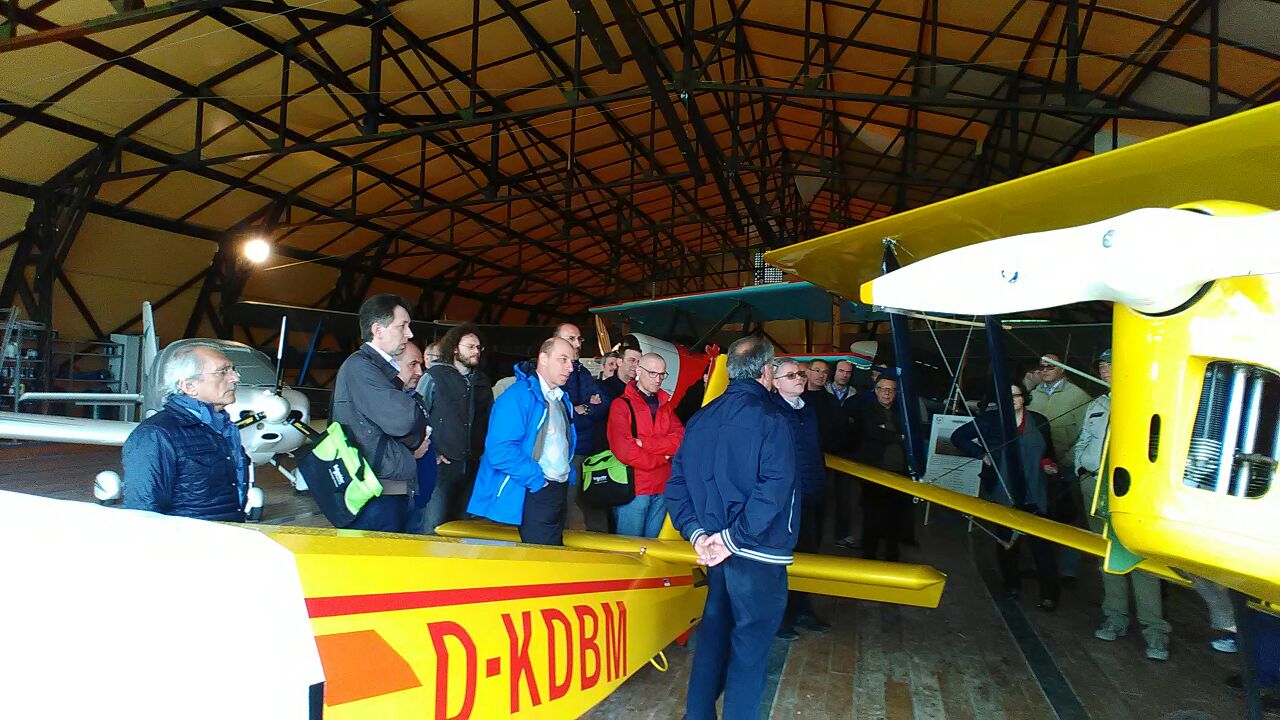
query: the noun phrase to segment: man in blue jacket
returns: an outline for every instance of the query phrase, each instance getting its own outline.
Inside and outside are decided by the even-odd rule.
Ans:
[[[239,376],[229,359],[212,344],[192,343],[175,350],[164,366],[162,379],[166,400],[162,410],[141,423],[128,437],[122,449],[124,476],[124,507],[198,519],[243,522],[246,497],[248,460],[241,446],[239,432],[224,408],[235,401],[235,391]]]
[[[558,336],[543,342],[532,375],[516,365],[516,382],[495,401],[491,414],[485,446],[468,512],[502,523],[519,525],[521,542],[546,545],[562,545],[568,486],[576,482],[572,462],[576,439],[572,421],[573,406],[563,388],[572,373],[576,355],[571,344]]]
[[[782,618],[787,599],[786,566],[791,563],[798,524],[795,448],[789,422],[771,394],[773,347],[763,339],[752,335],[732,343],[726,356],[730,382],[724,393],[697,413],[689,423],[666,487],[667,508],[675,527],[692,543],[708,570],[708,595],[697,635],[685,713],[690,720],[715,719],[717,697],[724,694],[724,718],[757,718],[765,687],[768,648]]]

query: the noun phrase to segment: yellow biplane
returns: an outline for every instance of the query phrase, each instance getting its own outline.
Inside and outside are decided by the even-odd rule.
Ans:
[[[1267,211],[1280,206],[1280,105],[1273,104],[767,253],[766,261],[829,290],[880,308],[993,316],[1087,300],[1114,301],[1112,429],[1103,477],[1109,486],[1095,512],[1109,523],[1103,536],[843,460],[828,458],[837,469],[1020,531],[1106,558],[1108,571],[1125,572],[1139,566],[1174,580],[1197,574],[1269,603],[1280,603],[1280,493],[1273,491],[1280,446],[1280,274],[1280,213]],[[909,250],[911,263],[881,277],[881,257],[886,244]]]

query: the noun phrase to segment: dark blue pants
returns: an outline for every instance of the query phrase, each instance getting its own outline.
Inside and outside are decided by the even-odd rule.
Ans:
[[[525,543],[558,546],[563,545],[563,532],[567,509],[567,482],[548,482],[537,492],[526,492],[519,531],[521,542]]]
[[[346,529],[352,529],[399,533],[404,531],[408,509],[408,501],[405,495],[384,495],[370,499],[357,515],[355,519]]]
[[[819,492],[801,498],[800,524],[797,533],[796,552],[818,554],[820,550],[823,531],[823,514],[825,510],[825,493]],[[789,628],[793,627],[797,618],[805,616],[815,617],[809,593],[790,591],[789,595],[783,625]]]
[[[725,720],[757,719],[765,688],[768,652],[780,624],[787,600],[786,566],[768,564],[732,556],[722,563],[708,569],[708,593],[703,615],[697,630],[686,707],[687,720],[713,720],[717,717],[715,708],[718,697],[724,695],[723,711]]]

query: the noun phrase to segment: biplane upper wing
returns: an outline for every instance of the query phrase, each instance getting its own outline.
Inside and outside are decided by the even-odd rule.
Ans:
[[[898,256],[904,264],[979,242],[1009,236],[1086,224],[1143,207],[1165,208],[1200,200],[1219,198],[1280,208],[1280,104],[1275,103],[938,202],[766,253],[765,261],[847,298],[858,298],[861,285],[881,274],[882,238],[893,238],[905,251]]]

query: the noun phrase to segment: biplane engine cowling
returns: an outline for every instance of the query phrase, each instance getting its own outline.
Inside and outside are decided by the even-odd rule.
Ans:
[[[1001,239],[956,250],[911,265],[862,286],[863,301],[898,307],[969,314],[999,314],[1089,300],[1113,300],[1113,391],[1107,473],[1110,489],[1105,513],[1120,543],[1128,550],[1272,602],[1280,602],[1280,523],[1280,492],[1273,492],[1280,449],[1280,340],[1272,330],[1280,323],[1280,274],[1280,256],[1280,214],[1258,206],[1226,201],[1205,201],[1169,210],[1140,210],[1091,225]]]
[[[1218,278],[1182,307],[1165,315],[1146,315],[1117,303],[1114,310],[1113,390],[1110,453],[1110,522],[1121,542],[1131,551],[1273,602],[1280,601],[1280,560],[1274,551],[1280,544],[1280,492],[1274,491],[1280,442],[1280,341],[1272,331],[1280,322],[1280,274]],[[1267,211],[1237,204],[1201,203],[1195,209],[1214,214]],[[1204,241],[1211,253],[1236,252],[1210,236]]]

